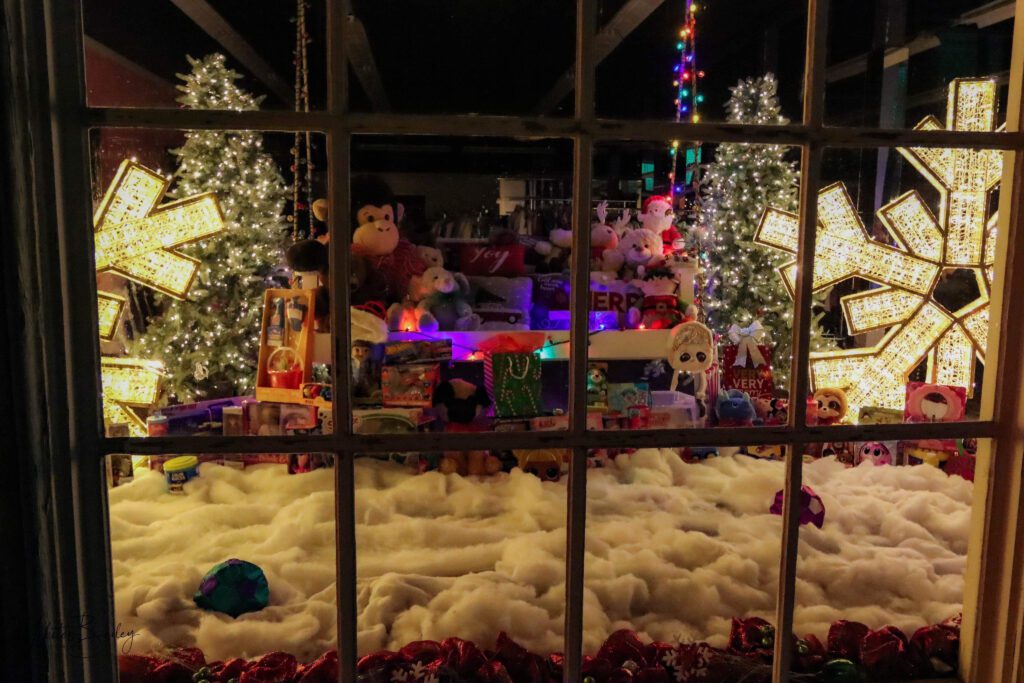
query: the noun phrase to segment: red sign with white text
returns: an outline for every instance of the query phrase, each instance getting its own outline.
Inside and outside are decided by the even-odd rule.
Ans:
[[[460,251],[460,269],[463,274],[473,276],[518,276],[524,274],[525,246],[520,244],[492,246],[463,245]]]
[[[752,399],[758,398],[769,399],[773,398],[774,392],[774,384],[771,366],[772,360],[772,348],[765,345],[758,345],[757,349],[763,357],[765,362],[758,367],[753,367],[754,361],[748,356],[744,367],[734,366],[738,352],[738,345],[727,345],[723,348],[722,361],[722,380],[724,389],[737,389],[749,394]]]

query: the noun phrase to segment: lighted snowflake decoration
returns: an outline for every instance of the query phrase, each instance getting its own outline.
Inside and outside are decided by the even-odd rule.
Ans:
[[[917,191],[906,192],[878,210],[877,217],[891,238],[892,245],[873,240],[865,228],[845,187],[840,182],[821,189],[818,199],[818,228],[814,258],[813,288],[816,292],[853,276],[870,280],[880,287],[842,298],[844,317],[852,334],[889,327],[883,338],[872,347],[809,354],[813,386],[845,388],[852,415],[864,404],[902,410],[908,374],[927,359],[927,382],[973,388],[974,358],[985,361],[995,246],[996,213],[989,214],[991,196],[1002,176],[1002,152],[997,150],[897,148],[939,193],[939,214],[936,218]],[[946,130],[988,132],[995,130],[996,86],[993,80],[955,79],[949,86]],[[769,207],[764,211],[755,239],[758,243],[796,255],[799,229],[797,214]],[[978,297],[956,310],[948,310],[936,297],[937,284],[952,271],[969,271],[977,283]],[[797,263],[795,259],[779,268],[789,292],[794,293]],[[939,120],[931,115],[916,126],[916,130],[942,130]]]

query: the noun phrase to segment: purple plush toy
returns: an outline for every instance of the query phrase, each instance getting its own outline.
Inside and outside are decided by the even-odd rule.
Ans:
[[[800,525],[811,523],[820,529],[823,525],[825,516],[825,509],[822,499],[807,485],[801,487],[800,513],[799,520]],[[772,514],[782,515],[783,510],[784,494],[782,489],[776,493],[774,502],[769,509]]]

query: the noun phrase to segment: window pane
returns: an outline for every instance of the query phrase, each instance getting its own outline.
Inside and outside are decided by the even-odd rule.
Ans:
[[[774,499],[783,486],[785,466],[782,446],[708,449],[666,448],[593,452],[592,459],[602,467],[588,470],[584,614],[584,654],[594,657],[583,667],[592,671],[627,669],[667,669],[672,680],[698,680],[701,667],[721,671],[716,680],[769,680],[770,674],[781,545],[782,518],[772,510]],[[660,680],[653,671],[650,680]]]
[[[890,128],[918,128],[925,117],[935,116],[939,127],[944,127],[946,120],[947,85],[954,78],[995,79],[997,122],[1004,121],[1011,53],[1014,13],[1014,2],[991,3],[984,0],[967,0],[959,2],[898,2],[866,3],[843,0],[831,3],[826,80],[826,120],[828,124]],[[978,130],[978,121],[962,120],[960,130]]]
[[[116,634],[122,680],[155,680],[172,672],[183,680],[205,668],[222,680],[244,678],[243,672],[260,667],[279,675],[271,680],[288,680],[296,671],[305,672],[315,668],[337,675],[335,506],[333,456],[318,454],[252,454],[223,456],[193,455],[151,457],[118,455],[106,457]]]
[[[760,124],[800,123],[806,35],[806,3],[799,0],[724,0],[659,3],[630,0],[600,0],[597,45],[597,114],[612,118],[672,119],[687,122],[726,122]],[[769,87],[781,98],[771,112],[728,106],[732,89],[747,82]]]
[[[353,142],[352,163],[353,283],[353,399],[357,432],[402,431],[479,431],[566,430],[568,422],[569,272],[571,238],[571,143],[563,140],[523,141],[505,139],[359,136]]]
[[[973,507],[975,454],[985,458],[989,444],[983,440],[934,440],[920,441],[815,444],[807,448],[803,474],[794,630],[809,646],[805,655],[794,660],[796,671],[812,672],[826,660],[846,659],[863,669],[867,680],[899,680],[956,676],[959,633]],[[910,640],[909,646],[893,648],[893,644]],[[835,672],[853,666],[832,664]]]
[[[484,678],[484,650],[494,653],[489,664],[497,680],[529,681],[531,667],[560,678],[560,672],[543,660],[550,653],[563,651],[565,585],[566,451],[551,449],[542,451],[484,451],[392,454],[357,458],[355,465],[360,674],[371,680],[408,680],[409,672],[439,674],[438,667],[450,666],[464,681]],[[384,655],[385,651],[400,653],[398,657]],[[497,675],[502,669],[510,678]]]
[[[207,103],[207,109],[247,109],[304,110],[324,107],[326,71],[325,3],[321,0],[260,3],[260,11],[253,13],[250,3],[228,0],[140,3],[123,0],[81,0],[84,31],[84,58],[88,106],[99,107],[194,108],[193,100],[180,90],[186,78],[202,81],[217,91],[236,78],[248,94],[243,97],[223,89],[221,98]]]
[[[824,160],[815,263],[814,286],[821,305],[816,331],[832,346],[813,350],[810,371],[815,394],[809,416],[819,424],[852,423],[871,421],[953,421],[978,419],[989,325],[989,300],[995,277],[998,190],[1005,154],[992,150],[894,149],[828,150]]]
[[[323,136],[242,131],[153,131],[103,128],[93,131],[94,252],[96,261],[105,417],[111,435],[277,435],[331,431],[329,306],[326,246],[315,238],[327,232],[317,199],[325,194],[326,153]]]
[[[353,4],[349,50],[352,78],[352,108],[358,111],[393,111],[416,113],[545,114],[572,115],[572,104],[549,92],[568,92],[563,86],[572,84],[575,37],[575,0],[525,0],[494,2],[477,2],[462,0],[356,0]]]
[[[591,429],[654,429],[717,426],[779,425],[787,423],[793,306],[786,283],[779,278],[778,269],[796,258],[796,233],[789,235],[784,254],[753,243],[767,207],[784,208],[795,226],[799,172],[799,150],[773,145],[718,144],[666,145],[610,144],[597,147],[594,172],[588,404],[591,408]]]

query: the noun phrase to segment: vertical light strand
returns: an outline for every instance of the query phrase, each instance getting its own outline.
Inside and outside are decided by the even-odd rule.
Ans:
[[[795,285],[791,383],[790,392],[790,428],[804,429],[806,424],[806,396],[809,386],[809,360],[812,293],[815,244],[817,229],[817,197],[820,181],[823,150],[813,137],[801,147],[799,210],[798,268]],[[776,605],[775,635],[772,678],[774,683],[785,683],[789,678],[792,654],[794,647],[792,630],[796,596],[796,581],[799,535],[800,494],[802,481],[802,452],[805,442],[793,442],[786,464],[779,581]],[[808,0],[803,112],[803,122],[812,134],[823,127],[825,77],[829,0]]]
[[[586,372],[589,348],[589,271],[591,192],[593,157],[593,141],[590,133],[595,117],[595,78],[594,42],[597,28],[597,0],[577,0],[575,95],[575,116],[578,132],[574,135],[573,166],[573,238],[571,258],[571,311],[569,411],[571,433],[574,440],[586,434]],[[586,448],[574,446],[571,457],[567,500],[566,535],[566,603],[564,627],[565,653],[563,679],[566,683],[576,683],[582,679],[583,611],[586,508]]]
[[[673,67],[672,79],[676,122],[686,122],[699,123],[701,119],[697,108],[704,98],[700,90],[699,80],[703,78],[704,72],[697,69],[696,46],[697,25],[696,18],[698,7],[694,0],[685,0],[683,19],[675,47],[679,54],[679,60]],[[689,149],[699,150],[699,145],[693,144],[680,148],[680,140],[673,140],[669,149],[671,160],[671,170],[668,176],[668,196],[673,199],[682,189],[683,183],[678,179],[680,149],[684,157],[683,173],[686,173],[686,154]]]

